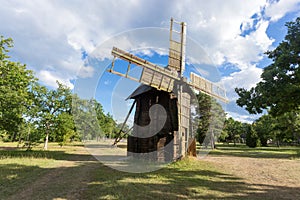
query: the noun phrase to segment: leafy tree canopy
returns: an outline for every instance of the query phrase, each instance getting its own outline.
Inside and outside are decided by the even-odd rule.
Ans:
[[[14,140],[18,131],[23,120],[24,114],[31,103],[32,100],[30,94],[30,87],[36,80],[34,76],[32,71],[26,69],[26,66],[17,62],[10,61],[8,56],[9,48],[13,47],[13,42],[11,38],[6,39],[2,36],[0,36],[0,130],[10,133],[12,136],[12,140]]]
[[[206,94],[200,93],[197,96],[196,116],[194,116],[194,121],[193,123],[198,127],[194,127],[196,130],[196,139],[200,144],[204,144],[206,146],[210,143],[212,148],[214,148],[215,144],[215,138],[218,138],[221,134],[224,125],[225,117],[225,113],[222,107],[216,100]]]
[[[9,38],[0,37],[0,139],[4,141],[25,141],[28,145],[29,150],[32,143],[44,141],[44,148],[47,149],[48,141],[60,142],[61,146],[68,141],[79,140],[85,135],[89,139],[96,139],[102,137],[106,134],[113,137],[117,129],[117,125],[113,118],[110,114],[105,114],[100,103],[93,99],[89,100],[81,99],[78,97],[67,87],[58,82],[58,88],[54,89],[50,89],[39,84],[32,71],[27,69],[26,65],[11,61],[8,55],[9,49],[13,47],[13,40]]]
[[[262,113],[263,109],[269,109],[270,113],[275,116],[278,116],[284,113],[297,109],[300,105],[300,71],[299,67],[300,61],[300,16],[295,21],[286,23],[288,30],[284,40],[274,50],[266,52],[269,58],[274,62],[262,70],[264,71],[261,76],[262,80],[254,87],[249,90],[242,88],[236,88],[235,90],[239,96],[237,103],[240,107],[245,107],[248,112],[252,114]]]

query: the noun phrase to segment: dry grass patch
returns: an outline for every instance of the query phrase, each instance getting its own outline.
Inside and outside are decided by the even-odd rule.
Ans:
[[[51,144],[48,152],[37,147],[30,151],[8,148],[11,147],[7,144],[0,152],[0,187],[1,199],[122,199],[296,199],[300,194],[300,184],[298,149],[287,149],[282,151],[269,149],[258,149],[254,150],[243,148],[221,148],[211,152],[205,160],[187,159],[171,164],[164,168],[154,172],[139,174],[126,173],[115,170],[103,165],[87,153],[82,145],[60,147],[56,144]]]

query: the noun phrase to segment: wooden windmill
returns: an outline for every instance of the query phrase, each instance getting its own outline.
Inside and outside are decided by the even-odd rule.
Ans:
[[[127,136],[127,149],[128,155],[135,157],[140,157],[162,161],[169,161],[177,159],[182,156],[186,155],[186,152],[196,152],[196,145],[194,137],[191,133],[191,94],[193,89],[219,99],[225,102],[227,101],[224,89],[218,85],[203,78],[194,73],[191,73],[189,82],[184,78],[183,73],[185,69],[186,26],[185,22],[177,22],[171,18],[170,31],[170,44],[168,62],[167,67],[161,67],[129,53],[115,47],[111,50],[114,57],[111,67],[108,71],[112,73],[135,81],[142,84],[127,98],[134,99],[134,102],[127,116],[123,125],[124,126],[135,105],[136,105],[133,129],[131,134]],[[116,58],[129,62],[128,63],[126,74],[114,69],[115,62]],[[131,64],[134,64],[142,69],[141,75],[138,79],[129,75]],[[121,130],[114,143],[116,144],[128,133]],[[163,110],[164,116],[161,110],[157,109],[151,115],[151,107],[155,105],[160,105]],[[155,129],[162,120],[164,124],[159,130]],[[144,129],[150,125],[149,129]],[[155,121],[159,123],[151,123]]]

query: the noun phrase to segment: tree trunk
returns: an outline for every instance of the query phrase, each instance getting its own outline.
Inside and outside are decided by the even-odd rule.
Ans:
[[[48,149],[48,145],[49,133],[49,125],[47,121],[46,123],[46,135],[44,145],[44,150],[47,150]]]
[[[47,131],[44,144],[44,150],[47,150],[48,148],[48,141],[49,135],[48,131]]]
[[[215,149],[215,144],[214,133],[212,129],[211,134],[211,149]]]
[[[16,141],[17,133],[18,132],[14,132],[13,135],[12,140],[10,141],[15,142]]]
[[[31,130],[29,125],[28,128],[28,132],[27,137],[27,141],[28,145],[27,143],[28,147],[27,145],[27,150],[30,150],[31,148],[31,141],[30,134]]]
[[[19,148],[21,143],[21,134],[20,129],[18,135],[19,139],[18,137],[18,143],[17,148]]]

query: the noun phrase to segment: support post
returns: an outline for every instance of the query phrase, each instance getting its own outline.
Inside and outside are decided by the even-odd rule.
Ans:
[[[123,123],[121,128],[112,146],[116,145],[121,139],[122,139],[121,134],[123,131],[123,129],[133,109],[136,102],[136,101],[135,99],[126,117],[124,122]],[[126,133],[128,133],[127,131]]]

